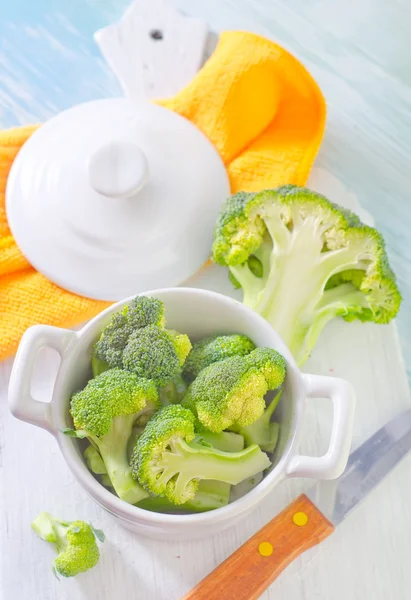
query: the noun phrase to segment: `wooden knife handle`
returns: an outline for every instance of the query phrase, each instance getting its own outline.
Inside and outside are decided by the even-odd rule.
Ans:
[[[269,586],[290,562],[306,550],[322,541],[333,532],[334,527],[305,495],[301,495],[229,557],[185,596],[182,600],[257,600]]]

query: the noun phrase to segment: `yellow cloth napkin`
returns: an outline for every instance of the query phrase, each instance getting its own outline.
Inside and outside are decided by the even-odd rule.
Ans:
[[[264,38],[245,32],[226,32],[221,35],[216,51],[191,83],[173,98],[159,103],[188,118],[207,135],[219,152],[227,168],[233,193],[242,190],[251,191],[289,183],[304,184],[321,143],[325,121],[325,103],[320,90],[304,67],[292,56],[278,45]],[[110,304],[77,296],[58,287],[33,269],[20,252],[9,230],[5,212],[5,187],[11,165],[20,148],[38,126],[30,126],[0,132],[0,360],[14,353],[25,328],[40,323],[70,327],[94,316]]]

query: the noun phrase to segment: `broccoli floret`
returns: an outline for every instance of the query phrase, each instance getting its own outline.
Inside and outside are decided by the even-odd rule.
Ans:
[[[366,226],[352,213],[335,205],[319,194],[298,186],[288,185],[276,189],[253,193],[238,193],[227,200],[218,219],[214,236],[213,261],[228,267],[236,283],[242,287],[245,303],[266,318],[288,346],[300,365],[307,359],[321,331],[328,321],[339,315],[348,321],[355,319],[387,324],[399,311],[401,296],[388,261],[383,238],[376,229]]]
[[[58,555],[53,562],[53,569],[55,573],[65,577],[72,577],[95,566],[99,560],[100,554],[96,541],[96,536],[101,542],[105,539],[102,531],[96,530],[89,524],[83,521],[79,520],[72,522],[63,521],[55,518],[50,514],[46,512],[42,512],[33,522],[31,526],[40,538],[51,543],[55,546]]]
[[[279,435],[279,424],[275,422],[272,422],[272,416],[280,400],[283,390],[282,388],[272,400],[262,415],[253,423],[245,427],[233,426],[231,429],[242,436],[245,441],[246,446],[254,444],[259,445],[262,450],[269,453],[273,453],[277,444]]]
[[[133,504],[147,495],[144,490],[132,477],[128,460],[127,445],[135,422],[143,413],[152,412],[158,408],[158,393],[153,382],[143,378],[139,378],[133,373],[119,369],[111,369],[89,381],[86,387],[72,396],[71,401],[71,413],[76,431],[74,435],[81,438],[87,437],[98,450],[104,463],[110,480],[114,489],[120,498]],[[65,432],[73,435],[71,430]]]
[[[236,356],[212,364],[204,369],[192,383],[183,399],[182,404],[193,411],[203,427],[217,433],[233,426],[244,427],[253,423],[263,414],[265,407],[264,396],[268,390],[273,390],[280,386],[284,380],[285,374],[285,362],[282,356],[273,349],[265,348],[258,348],[244,357]]]
[[[182,512],[201,512],[216,509],[229,503],[231,485],[220,481],[205,480],[200,482],[199,487],[193,499],[180,506]],[[223,432],[219,434],[214,434],[210,432],[203,432],[199,437],[202,443],[211,445],[218,450],[229,452],[237,452],[244,449],[244,438],[239,434],[232,432]],[[112,487],[103,461],[98,451],[94,446],[89,445],[83,454],[90,470],[95,474],[100,476],[102,484],[108,487]],[[176,506],[165,498],[157,496],[150,496],[140,501],[137,505],[142,508],[156,512],[175,512]],[[130,458],[138,438],[145,428],[134,426],[128,445],[128,453]]]
[[[214,335],[204,338],[193,344],[193,347],[186,360],[183,371],[183,376],[187,382],[192,382],[203,369],[211,364],[232,356],[243,356],[249,354],[255,347],[254,343],[245,335],[237,334],[232,335]]]
[[[163,329],[153,324],[149,326],[136,330],[129,338],[123,353],[123,364],[124,368],[135,373],[138,377],[145,377],[154,381],[157,386],[161,387],[165,386],[176,376],[180,373],[185,360],[192,346],[187,335]]]
[[[118,367],[122,367],[122,359],[123,351],[131,334],[136,330],[151,325],[156,325],[163,328],[165,324],[164,310],[164,306],[162,302],[154,298],[142,296],[137,296],[119,312],[114,314],[110,322],[104,329],[99,339],[95,345],[93,353],[93,375],[96,376],[108,368]]]
[[[200,440],[196,440],[196,435],[194,430],[195,418],[192,412],[179,405],[172,405],[161,408],[150,420],[143,433],[138,439],[131,458],[132,474],[147,491],[155,495],[164,496],[173,504],[182,504],[195,497],[200,480],[213,480],[225,482],[233,485],[252,475],[267,469],[271,464],[266,454],[262,452],[258,446],[252,446],[240,452],[224,452],[214,449],[208,444],[202,444]]]

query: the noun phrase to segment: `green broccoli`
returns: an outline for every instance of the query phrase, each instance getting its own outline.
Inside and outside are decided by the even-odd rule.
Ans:
[[[106,467],[107,473],[114,489],[120,498],[132,504],[137,502],[147,495],[144,490],[132,477],[128,459],[127,449],[128,441],[132,433],[133,425],[139,416],[147,412],[152,412],[158,408],[158,393],[153,382],[143,378],[139,378],[133,373],[118,369],[111,369],[89,381],[86,387],[72,396],[71,401],[71,413],[76,431],[66,430],[65,433],[81,438],[87,437],[98,450]]]
[[[155,512],[175,512],[177,508],[181,512],[202,512],[216,509],[229,503],[231,485],[223,482],[205,480],[200,482],[199,487],[194,498],[179,506],[178,507],[165,498],[158,496],[149,496],[138,502],[136,506]],[[99,475],[102,484],[106,487],[112,487],[111,482],[107,474],[104,463],[98,451],[94,446],[89,445],[84,453],[88,468],[95,474]],[[223,432],[228,435],[235,436],[234,438],[221,438],[226,447],[244,448],[244,438],[240,435],[233,433]],[[134,446],[137,439],[136,435],[133,440]],[[238,451],[235,449],[226,451]]]
[[[272,416],[280,400],[283,390],[282,388],[272,400],[262,415],[252,424],[244,427],[234,426],[229,429],[242,435],[246,445],[247,446],[254,444],[259,445],[262,450],[269,453],[273,453],[277,444],[279,435],[279,424],[275,422],[272,422]]]
[[[388,261],[383,238],[377,230],[364,225],[356,215],[332,203],[322,196],[307,189],[292,185],[288,185],[272,190],[267,190],[257,193],[238,193],[227,200],[217,221],[212,252],[214,262],[229,267],[232,277],[243,290],[243,302],[267,319],[289,347],[298,363],[302,364],[308,357],[326,323],[338,315],[349,321],[356,319],[387,324],[399,311],[401,296]]]
[[[79,520],[72,522],[63,521],[55,518],[50,514],[46,512],[41,512],[31,525],[34,531],[38,534],[40,538],[53,544],[58,552],[58,556],[53,560],[53,569],[55,573],[65,577],[71,577],[88,570],[95,566],[99,560],[100,554],[96,541],[97,537],[102,543],[104,540],[104,535],[102,531],[94,529],[91,525],[83,521]]]
[[[267,391],[277,389],[283,382],[285,377],[286,369],[284,358],[275,350],[267,348],[257,348],[244,357],[236,356],[214,363],[204,369],[192,383],[182,401],[182,405],[192,410],[203,427],[217,433],[233,426],[244,427],[250,425],[263,414],[265,407],[264,397]]]
[[[166,386],[159,388],[159,394],[160,404],[164,406],[171,404],[176,404],[180,403],[186,392],[188,387],[181,374],[177,374]]]
[[[133,477],[149,492],[155,495],[164,496],[173,504],[182,504],[195,497],[201,480],[212,480],[225,482],[234,485],[247,478],[268,468],[271,464],[266,454],[262,452],[258,446],[252,446],[240,452],[223,452],[201,442],[201,438],[196,438],[194,427],[195,417],[191,411],[179,405],[170,405],[162,408],[151,417],[143,433],[137,440],[131,459]]]
[[[203,369],[213,363],[232,356],[243,356],[249,354],[255,347],[254,343],[245,335],[237,334],[231,335],[214,335],[206,337],[193,344],[193,347],[186,360],[183,370],[183,376],[187,382],[192,382]]]
[[[201,512],[216,509],[229,503],[231,485],[220,481],[205,480],[200,482],[199,486],[194,498],[180,506],[181,512]],[[214,434],[210,432],[205,432],[196,437],[201,438],[201,442],[212,446],[216,449],[228,452],[237,452],[244,449],[244,438],[240,435],[233,432],[223,432],[219,434]],[[112,487],[103,461],[98,451],[94,446],[90,445],[86,448],[84,455],[88,468],[95,474],[100,476],[102,484],[108,487]],[[150,496],[137,503],[139,507],[156,512],[176,512],[176,506],[165,498],[157,496]],[[138,438],[145,428],[134,427],[129,442],[128,452],[130,457]]]
[[[123,351],[131,334],[138,329],[151,325],[156,325],[163,328],[165,324],[164,310],[164,306],[162,302],[154,298],[143,296],[137,296],[119,312],[115,313],[112,317],[110,322],[104,329],[94,347],[92,362],[93,375],[96,376],[102,373],[105,369],[116,367],[122,367],[122,359]]]
[[[153,324],[133,332],[130,336],[124,349],[122,358],[124,368],[135,373],[138,377],[144,377],[153,381],[159,387],[165,386],[176,376],[181,372],[185,360],[191,349],[191,344],[187,335],[164,329]]]

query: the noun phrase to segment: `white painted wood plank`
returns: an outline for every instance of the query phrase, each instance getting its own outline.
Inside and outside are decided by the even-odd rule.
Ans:
[[[311,482],[304,480],[292,480],[276,488],[252,515],[236,527],[214,537],[188,542],[160,542],[138,537],[120,526],[89,499],[74,480],[63,460],[52,437],[45,432],[16,420],[7,412],[6,389],[11,361],[0,364],[0,433],[1,447],[0,496],[1,584],[4,598],[55,600],[112,599],[116,597],[133,597],[145,600],[177,600],[300,492],[307,489]],[[266,600],[347,600],[363,600],[372,594],[373,600],[407,600],[403,592],[411,587],[411,573],[406,559],[389,559],[389,556],[408,557],[411,552],[411,510],[408,477],[411,461],[409,456],[369,499],[331,538],[296,561],[262,597]],[[394,324],[386,326],[336,321],[327,327],[305,368],[307,372],[344,377],[353,383],[358,396],[353,445],[358,445],[377,428],[409,404],[407,380]],[[93,570],[72,580],[57,581],[49,570],[54,551],[31,532],[30,521],[43,509],[65,518],[86,518],[106,532],[107,540],[103,547],[100,565]],[[302,451],[314,454],[324,450],[331,421],[331,412],[327,403],[318,401],[308,407]],[[53,374],[57,366],[55,356],[45,352],[40,359],[34,389],[38,398],[45,399],[50,396]],[[216,267],[205,270],[192,279],[188,284],[233,294],[225,270]],[[320,192],[334,189],[341,202],[344,188],[329,174],[316,170],[311,182]],[[355,207],[355,199],[345,193],[346,203]]]
[[[126,96],[132,99],[166,97],[175,94],[191,80],[201,66],[207,40],[208,27],[206,22],[198,19],[185,17],[175,9],[171,0],[135,0],[126,11],[121,20],[97,32],[94,37],[108,64],[117,77]]]

